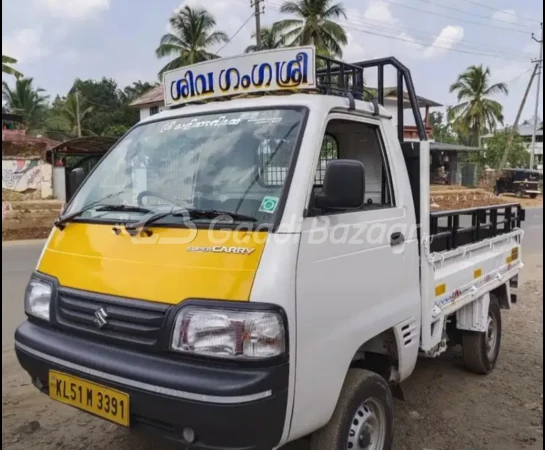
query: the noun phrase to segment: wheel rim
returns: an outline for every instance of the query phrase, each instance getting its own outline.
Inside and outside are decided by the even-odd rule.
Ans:
[[[347,450],[383,450],[386,436],[386,412],[381,402],[375,399],[367,399],[358,409],[351,422],[347,444]]]
[[[498,338],[498,332],[499,330],[498,323],[494,317],[490,316],[488,320],[487,343],[487,354],[490,361],[494,361],[496,357]]]

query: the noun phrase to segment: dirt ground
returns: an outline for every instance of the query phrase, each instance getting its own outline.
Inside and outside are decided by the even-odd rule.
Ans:
[[[24,240],[31,239],[46,239],[49,235],[51,231],[51,227],[42,227],[38,228],[27,228],[2,230],[2,241]]]
[[[415,373],[404,385],[406,402],[396,401],[397,429],[395,450],[524,450],[543,449],[543,260],[529,262],[525,271],[525,282],[519,292],[520,300],[513,311],[504,313],[504,337],[501,359],[497,369],[489,378],[470,374],[463,370],[460,350],[452,351],[435,360],[421,359]],[[43,450],[100,450],[108,448],[119,450],[172,450],[180,448],[131,432],[54,402],[35,390],[25,373],[20,369],[10,346],[2,350],[2,449],[25,450],[32,448]],[[306,450],[306,443],[294,443],[282,450]]]

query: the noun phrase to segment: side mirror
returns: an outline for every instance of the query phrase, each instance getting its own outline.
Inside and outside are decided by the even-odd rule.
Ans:
[[[71,197],[74,194],[84,181],[86,177],[84,170],[81,168],[77,168],[73,170],[72,170],[69,175],[69,181]]]
[[[327,166],[322,193],[318,194],[315,199],[315,206],[323,210],[347,210],[352,209],[356,210],[360,208],[364,205],[365,191],[365,170],[364,166],[360,161],[352,160],[333,160]]]

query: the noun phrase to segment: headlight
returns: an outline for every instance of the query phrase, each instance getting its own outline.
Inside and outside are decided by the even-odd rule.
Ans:
[[[50,307],[53,290],[52,284],[34,277],[29,283],[26,291],[25,300],[25,310],[28,315],[48,321],[50,320]]]
[[[243,311],[201,308],[188,306],[180,311],[176,319],[171,347],[173,350],[188,353],[228,358],[255,359],[270,358],[284,354],[286,350],[286,336],[283,319],[280,314],[270,311]]]

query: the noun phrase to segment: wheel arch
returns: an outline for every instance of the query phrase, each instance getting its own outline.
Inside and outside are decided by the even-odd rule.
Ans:
[[[412,318],[397,325],[385,331],[361,346],[354,356],[350,365],[349,369],[358,368],[368,370],[381,376],[391,384],[397,384],[409,377],[412,373],[417,361],[420,338],[420,326],[416,319]]]
[[[511,291],[509,283],[505,283],[490,292],[491,295],[495,296],[500,304],[500,308],[504,310],[510,310],[512,306],[511,297]]]

